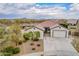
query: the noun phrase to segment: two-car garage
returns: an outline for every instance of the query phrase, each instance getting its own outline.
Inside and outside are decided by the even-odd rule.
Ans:
[[[63,30],[54,30],[53,33],[53,37],[67,37],[67,31]]]
[[[58,26],[56,27],[51,29],[51,35],[52,37],[56,37],[61,38],[59,37],[63,38],[67,38],[68,36],[68,30],[60,26]]]

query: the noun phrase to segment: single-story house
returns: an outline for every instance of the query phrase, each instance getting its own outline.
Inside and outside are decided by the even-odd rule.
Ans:
[[[48,36],[51,37],[55,37],[60,38],[58,37],[64,38],[68,38],[68,34],[69,30],[59,25],[57,22],[53,21],[45,21],[41,23],[30,28],[26,29],[23,30],[24,34],[26,32],[35,31],[39,31],[40,33],[40,38],[43,39],[43,38]]]
[[[73,31],[77,29],[78,22],[79,21],[75,19],[73,20],[69,20],[66,22],[70,25],[68,25],[68,29],[69,29],[71,34],[73,34],[75,32]]]
[[[76,25],[77,25],[78,21],[79,20],[74,19],[72,20],[68,20],[67,22],[68,24],[73,26]]]
[[[59,25],[58,22],[54,21],[47,21],[40,23],[38,26],[42,28],[43,28],[45,37],[47,35],[48,36],[49,35],[51,37],[60,37],[67,38],[68,36],[68,34],[69,30]]]

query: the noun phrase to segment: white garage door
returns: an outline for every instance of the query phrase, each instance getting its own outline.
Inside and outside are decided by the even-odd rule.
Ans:
[[[52,35],[53,33],[53,37],[66,37],[66,31],[60,31],[62,30],[59,31],[55,30],[57,31],[53,31]]]

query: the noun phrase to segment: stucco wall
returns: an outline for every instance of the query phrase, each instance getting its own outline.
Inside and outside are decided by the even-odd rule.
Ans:
[[[68,32],[70,32],[66,29],[60,26],[56,26],[58,27],[51,28],[51,38],[54,34],[52,33],[57,30],[58,31],[66,31],[66,35],[68,38]]]
[[[27,32],[25,33],[32,31],[32,32],[35,31],[39,31],[40,33],[40,39],[43,39],[43,31],[37,28],[33,27],[33,28],[27,30],[23,30],[22,33],[23,33]]]

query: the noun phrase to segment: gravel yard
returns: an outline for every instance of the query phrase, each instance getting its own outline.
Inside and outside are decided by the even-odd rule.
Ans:
[[[26,42],[19,46],[21,50],[22,51],[18,54],[17,55],[17,56],[26,55],[31,53],[42,52],[43,50],[43,40],[36,41],[32,41],[30,40]]]

